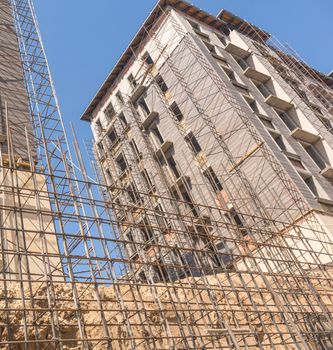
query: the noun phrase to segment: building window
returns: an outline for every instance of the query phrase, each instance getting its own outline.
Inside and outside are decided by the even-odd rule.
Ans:
[[[129,197],[130,202],[136,204],[140,204],[141,202],[141,197],[134,184],[130,184],[126,189]]]
[[[142,176],[146,185],[149,190],[149,191],[153,188],[153,184],[149,175],[146,169],[144,169],[141,173]]]
[[[135,154],[135,155],[138,160],[141,156],[141,153],[140,153],[136,143],[134,139],[133,139],[129,141],[129,144],[132,149],[134,154]]]
[[[229,218],[230,218],[232,223],[236,224],[243,237],[249,234],[245,226],[244,225],[243,220],[240,214],[238,214],[234,209],[230,211],[230,213],[226,216]]]
[[[203,171],[203,175],[207,178],[214,191],[214,192],[218,192],[222,191],[223,187],[216,174],[210,165],[206,170]]]
[[[257,88],[263,96],[264,97],[266,98],[271,95],[271,93],[267,86],[264,84],[261,84],[257,85]]]
[[[193,29],[200,31],[201,31],[201,29],[198,23],[190,21],[189,19],[188,21],[190,25],[191,25]]]
[[[95,123],[95,132],[97,137],[100,137],[102,133],[103,129],[100,119],[97,119]]]
[[[169,109],[179,122],[181,122],[184,118],[184,117],[178,106],[176,102],[173,102],[170,107]]]
[[[138,105],[141,109],[144,114],[144,115],[148,116],[150,114],[150,110],[147,104],[144,99],[145,98],[140,98],[137,103]]]
[[[297,125],[293,119],[287,112],[281,111],[276,110],[276,112],[284,123],[288,128],[288,129],[292,131],[293,130],[298,127],[297,126]]]
[[[175,161],[173,157],[171,156],[167,158],[167,161],[168,165],[170,168],[176,180],[177,179],[180,177],[180,173],[179,172]]]
[[[163,136],[161,134],[157,126],[155,125],[150,129],[156,140],[161,144],[165,143],[164,142]]]
[[[312,176],[309,177],[305,179],[304,178],[304,182],[305,182],[307,186],[310,190],[315,196],[318,196],[318,190],[315,184],[314,180]]]
[[[159,227],[163,229],[164,229],[169,226],[169,224],[162,207],[161,204],[159,204],[154,208],[156,212],[155,213],[155,217]]]
[[[106,175],[106,179],[108,184],[112,184],[113,182],[113,180],[110,169],[106,169],[105,171]]]
[[[106,116],[109,120],[111,120],[115,114],[115,111],[113,106],[111,102],[110,102],[106,108],[104,112]]]
[[[287,151],[287,146],[286,148],[285,142],[282,136],[280,135],[272,135],[276,143],[282,151]]]
[[[249,66],[249,65],[245,59],[241,58],[237,59],[237,62],[240,67],[244,70],[246,70]]]
[[[190,132],[185,136],[185,140],[190,146],[193,151],[196,155],[202,151],[201,147],[199,143],[196,138],[192,132]]]
[[[193,216],[198,217],[199,215],[197,210],[194,205],[192,200],[189,194],[186,190],[185,188],[182,188],[181,194],[182,194],[183,199],[186,203],[186,204],[190,209],[193,215]]]
[[[162,93],[166,93],[168,91],[168,87],[165,82],[161,76],[162,75],[158,75],[155,79],[156,79],[156,82],[158,86],[162,92]]]
[[[314,145],[309,144],[305,144],[303,145],[306,151],[312,159],[317,165],[322,171],[327,165],[325,160],[321,154]]]
[[[123,127],[126,128],[128,125],[128,123],[124,114],[125,113],[121,113],[119,116],[119,119]]]
[[[143,56],[144,62],[149,66],[154,64],[154,62],[152,58],[151,57],[147,51]]]
[[[119,91],[117,91],[116,95],[118,102],[122,105],[124,104],[124,100],[121,92]]]
[[[99,157],[102,158],[105,156],[105,152],[104,147],[102,143],[103,142],[99,142],[98,144],[97,142],[97,146]]]
[[[222,44],[224,46],[226,46],[226,41],[225,37],[219,35],[217,36],[219,40]]]
[[[127,79],[128,79],[129,82],[131,87],[133,88],[131,89],[135,89],[137,86],[138,85],[136,80],[133,75],[134,74],[130,74]]]
[[[123,172],[127,170],[127,163],[125,158],[123,154],[121,153],[116,159],[116,161],[117,165],[121,172]]]
[[[154,233],[150,224],[147,218],[146,217],[139,223],[139,227],[141,232],[142,238],[145,243],[147,243],[151,242],[154,238]]]
[[[210,52],[210,53],[217,54],[216,50],[215,49],[214,45],[209,42],[205,41],[203,41],[203,42],[207,48]]]
[[[108,137],[111,144],[112,147],[116,142],[117,144],[118,138],[119,140],[116,130],[112,127],[109,133],[108,132]]]

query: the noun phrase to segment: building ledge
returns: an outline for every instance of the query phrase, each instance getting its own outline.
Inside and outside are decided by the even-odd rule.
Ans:
[[[316,142],[320,139],[320,136],[307,131],[300,128],[295,128],[290,134],[292,137],[300,141],[306,142],[312,144]]]
[[[333,179],[333,168],[331,166],[327,166],[322,170],[321,170],[320,174],[326,178]]]
[[[152,111],[145,119],[142,123],[142,127],[146,130],[147,130],[154,120],[158,117],[158,113],[154,111]]]
[[[227,60],[222,56],[218,54],[214,53],[211,54],[212,56],[213,57],[220,61],[222,65],[223,63],[227,64]]]
[[[317,201],[321,204],[326,205],[333,206],[333,200],[328,199],[320,197],[315,197]]]
[[[267,82],[270,78],[270,76],[263,73],[251,67],[245,68],[244,75],[251,79],[253,79],[259,82],[263,83]]]
[[[172,146],[173,148],[173,143],[174,142],[166,140],[168,141],[164,141],[163,144],[162,143],[160,147],[155,153],[155,154],[157,158],[161,158]]]
[[[143,94],[146,89],[146,86],[139,84],[139,86],[138,84],[134,90],[133,90],[131,95],[130,98],[131,102],[134,103],[138,100],[139,97]]]
[[[240,58],[245,58],[249,56],[250,55],[250,51],[244,49],[230,42],[226,45],[225,50],[231,54],[236,56]]]
[[[266,103],[271,106],[282,110],[287,111],[293,107],[294,107],[293,103],[289,102],[278,97],[273,95],[269,95],[265,100]]]
[[[205,33],[198,29],[194,29],[194,32],[198,35],[204,38],[209,39],[209,35]]]

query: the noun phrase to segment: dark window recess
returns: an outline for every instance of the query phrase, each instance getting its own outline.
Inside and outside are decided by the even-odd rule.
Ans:
[[[164,140],[157,126],[156,125],[152,127],[151,130],[151,131],[155,137],[159,142],[161,144],[165,143],[164,142]]]
[[[132,149],[136,157],[139,158],[141,155],[138,148],[136,143],[134,139],[133,139],[129,141],[130,146]]]
[[[263,97],[267,98],[270,94],[271,96],[271,93],[269,89],[268,89],[266,85],[262,84],[261,84],[257,86],[258,90],[260,91],[263,96]]]
[[[97,144],[98,152],[100,157],[104,156],[105,154],[105,152],[103,144],[101,142]]]
[[[222,68],[225,73],[231,81],[236,81],[236,77],[233,71],[226,69],[222,66]]]
[[[123,172],[126,170],[127,170],[127,163],[125,158],[123,154],[121,154],[116,158],[116,162],[120,170]]]
[[[141,108],[146,115],[149,115],[150,114],[150,110],[147,104],[144,99],[145,98],[140,98],[142,99],[139,99],[137,103]]]
[[[126,240],[131,242],[131,246],[132,254],[133,255],[137,253],[137,248],[133,237],[133,233],[131,232],[130,232],[126,234],[125,238]]]
[[[264,118],[260,118],[261,122],[268,128],[272,129],[276,129],[275,128],[273,124],[272,121],[269,120]]]
[[[259,113],[259,109],[256,101],[251,101],[253,102],[248,103],[250,107],[253,111],[253,112],[258,113]]]
[[[245,60],[241,58],[237,60],[237,62],[242,69],[245,70],[249,67],[249,65],[246,60]]]
[[[129,124],[128,123],[124,114],[122,112],[119,116],[119,119],[122,125],[125,127]]]
[[[131,73],[128,77],[128,80],[130,84],[133,89],[138,85],[136,80],[132,74]]]
[[[156,82],[162,92],[165,93],[168,91],[168,87],[165,82],[161,76],[162,75],[158,75],[155,79],[156,79]]]
[[[193,216],[198,217],[199,215],[197,209],[195,207],[189,194],[186,190],[187,189],[183,189],[183,191],[181,192],[183,199],[186,203],[186,204],[190,209],[193,215]]]
[[[162,259],[159,259],[156,266],[154,266],[155,273],[158,281],[169,281],[170,279],[168,275],[167,271]]]
[[[118,90],[116,94],[117,99],[120,103],[121,104],[125,103],[124,102],[124,100],[121,92],[119,91]]]
[[[199,24],[195,22],[189,21],[188,21],[190,25],[191,25],[193,29],[200,31],[201,31]]]
[[[285,141],[283,139],[281,135],[279,135],[276,137],[274,137],[276,135],[272,135],[274,139],[276,143],[282,151],[287,151],[286,144],[285,146]]]
[[[168,156],[167,162],[175,177],[177,180],[180,176],[180,173],[179,172],[175,161],[173,157],[171,155],[169,158]]]
[[[312,193],[316,196],[318,196],[318,191],[316,187],[315,183],[311,175],[310,177],[309,177],[305,179],[304,180],[304,181]]]
[[[297,168],[300,168],[306,170],[301,161],[296,159],[290,158],[289,157],[290,162]]]
[[[141,201],[141,197],[136,188],[134,185],[135,184],[130,184],[127,188],[127,192],[130,200],[132,203],[139,204]]]
[[[285,124],[288,128],[288,129],[292,131],[293,130],[297,127],[297,125],[292,118],[288,113],[284,112],[277,111],[278,114],[281,119]]]
[[[322,117],[318,116],[321,121],[325,127],[329,130],[332,130],[332,126],[331,121],[325,118],[320,118]]]
[[[200,152],[202,151],[201,147],[195,136],[194,136],[192,132],[189,132],[185,137],[185,141],[189,144],[193,151],[196,155]]]
[[[147,218],[144,218],[139,224],[140,229],[142,236],[143,241],[146,243],[153,240],[154,236],[154,233],[149,222]]]
[[[207,178],[210,184],[215,192],[219,192],[222,191],[223,187],[212,167],[208,167],[207,169],[203,171],[204,176]]]
[[[115,115],[115,111],[113,106],[111,102],[110,102],[108,106],[106,107],[105,112],[106,117],[110,120]]]
[[[242,236],[246,236],[248,234],[247,230],[244,226],[243,220],[242,219],[240,215],[234,210],[230,212],[230,214],[234,222],[238,227],[242,235]]]
[[[103,129],[102,126],[101,122],[99,119],[96,121],[96,126],[98,134],[99,133],[101,133]]]
[[[154,63],[153,59],[151,57],[147,52],[144,56],[144,60],[147,65],[153,65]]]
[[[164,229],[164,228],[168,227],[168,221],[163,210],[162,206],[159,203],[155,208],[156,213],[155,214],[156,220],[158,224],[158,226]]]
[[[146,169],[144,169],[141,173],[142,176],[147,187],[150,189],[153,187],[153,184],[149,175]]]
[[[219,54],[217,52],[214,45],[206,41],[203,41],[203,42],[207,48],[210,52],[211,53],[217,55]]]
[[[105,171],[107,180],[110,184],[111,182],[112,184],[113,180],[110,169],[106,169]]]
[[[326,166],[326,163],[323,157],[320,153],[316,148],[316,147],[312,145],[308,145],[304,147],[306,151],[312,159],[322,171]]]
[[[176,189],[172,190],[171,191],[171,195],[174,200],[179,201],[180,201],[181,198],[180,197]]]
[[[218,36],[219,41],[221,42],[223,46],[226,46],[226,39],[222,36]]]
[[[178,106],[176,102],[173,102],[170,107],[170,110],[177,119],[179,122],[183,120],[184,118],[184,117]]]
[[[118,140],[118,136],[116,131],[113,127],[109,133],[108,132],[108,137],[111,143],[111,145],[115,144]]]

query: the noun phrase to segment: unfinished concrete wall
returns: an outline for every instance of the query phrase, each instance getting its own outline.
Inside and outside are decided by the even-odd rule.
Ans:
[[[33,149],[33,143],[32,124],[29,113],[29,104],[25,87],[21,63],[18,48],[18,44],[13,21],[11,8],[9,0],[0,0],[0,119],[0,132],[6,135],[6,117],[5,104],[7,104],[9,126],[12,131],[13,139],[13,145],[16,156],[24,159],[28,159],[25,132],[25,128],[27,128],[30,138],[31,149]],[[4,154],[8,153],[6,143],[2,143],[2,150]]]

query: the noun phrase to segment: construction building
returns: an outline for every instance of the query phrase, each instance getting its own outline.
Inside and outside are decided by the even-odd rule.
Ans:
[[[91,123],[95,141],[87,144],[95,175],[88,174],[74,127],[69,141],[59,107],[32,0],[0,0],[1,173],[0,278],[0,350],[94,350],[267,349],[327,350],[333,348],[333,270],[332,207],[332,77],[321,73],[306,65],[292,49],[285,47],[265,31],[226,11],[215,17],[181,0],[160,0],[81,117]]]
[[[158,6],[148,18],[102,86],[81,118],[91,122],[100,164],[116,206],[115,214],[119,220],[129,256],[134,260],[148,256],[156,261],[180,259],[190,266],[194,276],[227,268],[233,269],[237,259],[233,253],[235,248],[227,229],[215,227],[214,222],[222,221],[238,226],[237,237],[250,243],[253,239],[246,227],[281,232],[292,230],[295,223],[304,223],[313,216],[331,232],[333,228],[333,167],[333,139],[331,123],[333,94],[333,79],[299,62],[293,54],[278,46],[269,34],[224,10],[215,18],[182,2],[170,2],[170,13],[163,15]],[[191,252],[160,250],[156,256],[155,242],[171,243],[207,250],[206,255],[198,260]],[[161,266],[155,266],[154,279],[178,279],[182,274],[171,263],[168,269],[161,271]],[[330,258],[313,242],[311,247],[324,264],[330,262]],[[303,251],[296,258],[303,263],[309,263],[309,255]],[[181,214],[176,220],[170,219],[166,213],[176,210]],[[260,235],[255,239],[263,242],[270,239],[266,235]],[[226,212],[213,212],[212,207],[223,208]],[[188,235],[177,235],[177,230],[186,231]],[[123,210],[123,205],[131,205],[131,210]],[[312,232],[306,229],[304,234],[312,237]],[[154,215],[147,215],[146,209],[154,211]],[[145,272],[138,272],[146,280]],[[215,237],[212,245],[210,234]]]

